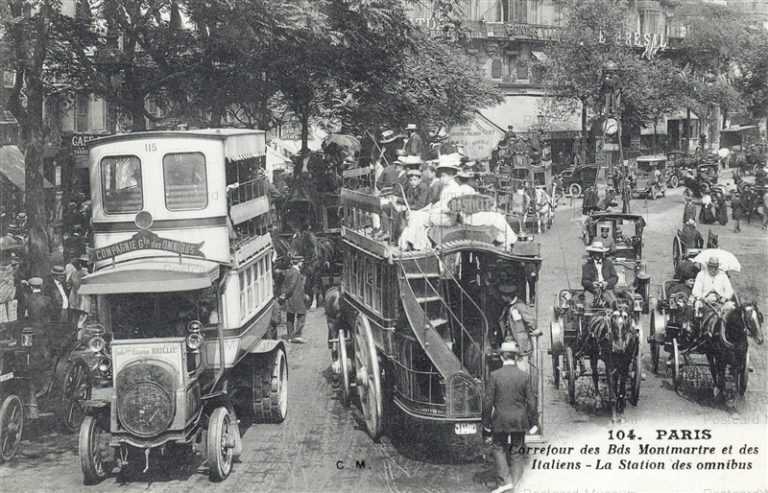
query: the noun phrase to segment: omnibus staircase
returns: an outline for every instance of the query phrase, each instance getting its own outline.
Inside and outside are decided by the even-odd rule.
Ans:
[[[416,337],[437,370],[445,377],[461,372],[476,378],[482,378],[485,369],[484,346],[485,341],[482,335],[487,333],[488,323],[479,307],[454,277],[441,268],[441,260],[435,252],[434,256],[415,258],[402,258],[397,261],[401,267],[398,278],[404,311]],[[482,325],[480,341],[465,325],[466,320],[480,321]],[[474,316],[465,318],[465,308],[471,308],[478,313]],[[449,288],[454,293],[459,292],[458,299],[449,302]]]

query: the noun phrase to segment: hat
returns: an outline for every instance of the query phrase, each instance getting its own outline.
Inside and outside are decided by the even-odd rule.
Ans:
[[[688,218],[688,221],[687,219],[686,224],[695,225],[695,219],[693,218]]]
[[[51,274],[54,275],[65,275],[66,272],[64,267],[60,265],[54,265],[51,270]]]
[[[86,263],[90,263],[91,261],[91,260],[90,256],[86,254],[83,254],[76,258],[79,260]]]
[[[39,277],[33,277],[28,280],[28,284],[32,287],[36,287],[38,288],[43,286],[43,279]]]
[[[383,144],[391,142],[397,139],[398,136],[391,130],[384,130],[386,131],[382,132],[382,136],[380,142],[381,143]]]
[[[410,177],[411,176],[415,176],[420,177],[422,174],[421,170],[417,169],[409,169],[406,174]]]
[[[459,171],[460,167],[460,155],[456,153],[452,153],[454,154],[440,155],[438,162],[437,169],[452,169],[457,172]]]
[[[686,255],[688,257],[694,257],[700,253],[701,251],[701,249],[695,248],[689,248],[688,250],[687,248]]]
[[[413,131],[417,130],[417,126],[416,125],[411,123],[407,125],[406,130],[413,130]]]
[[[498,288],[499,292],[503,294],[513,294],[517,291],[517,287],[513,284],[502,284],[498,286]]]
[[[593,241],[591,245],[589,245],[586,249],[586,251],[590,252],[605,253],[609,251],[609,249],[605,247],[601,241]]]
[[[410,155],[406,155],[408,156],[403,156],[400,160],[403,165],[410,167],[419,167],[423,162],[420,156]]]
[[[518,345],[515,341],[506,341],[501,344],[500,353],[506,353],[519,354],[520,352]]]
[[[707,266],[715,267],[719,267],[720,263],[718,258],[714,256],[711,256],[707,261]]]

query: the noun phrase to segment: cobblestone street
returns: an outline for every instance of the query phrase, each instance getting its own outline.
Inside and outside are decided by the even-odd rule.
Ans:
[[[457,441],[447,432],[428,435],[417,424],[406,422],[391,436],[385,436],[378,444],[371,441],[360,424],[360,410],[354,405],[347,409],[337,400],[329,378],[330,357],[325,343],[326,328],[322,309],[317,309],[308,314],[307,344],[289,346],[290,378],[289,411],[287,420],[281,425],[256,425],[245,428],[243,456],[225,483],[211,484],[197,457],[188,461],[172,456],[154,464],[148,473],[142,475],[143,457],[132,458],[133,466],[125,478],[109,478],[98,486],[82,487],[76,437],[43,432],[44,426],[28,430],[19,455],[12,463],[0,467],[0,490],[21,492],[116,491],[240,491],[348,492],[359,491],[405,492],[482,492],[488,489],[472,479],[491,464],[483,461],[484,448],[479,437]],[[675,423],[707,428],[717,424],[756,423],[764,435],[751,437],[765,445],[767,395],[766,347],[751,346],[753,372],[746,397],[732,412],[712,404],[711,394],[681,396],[672,391],[669,378],[653,375],[648,367],[648,344],[643,345],[646,378],[642,385],[639,407],[628,407],[626,427],[671,426]],[[579,262],[584,249],[579,236],[581,227],[580,200],[575,211],[562,202],[552,230],[540,236],[544,260],[539,287],[538,321],[545,349],[549,344],[549,323],[552,304],[559,288],[579,285]],[[568,405],[565,390],[552,387],[549,357],[545,354],[544,436],[553,444],[580,445],[591,439],[604,440],[611,416],[595,410],[585,381],[579,383],[580,401],[575,408]],[[682,195],[678,190],[668,192],[667,198],[655,202],[633,201],[634,212],[646,215],[645,254],[654,285],[672,276],[671,245],[682,211]],[[720,235],[720,246],[737,254],[743,266],[742,272],[734,275],[734,286],[741,296],[755,298],[764,312],[768,312],[765,295],[768,290],[768,280],[764,268],[768,259],[766,236],[754,222],[737,235],[730,226],[711,226],[712,231]],[[620,484],[606,476],[581,475],[577,485],[573,477],[548,471],[527,471],[522,491],[547,491],[547,487],[630,487],[634,478],[649,478],[646,471],[624,474]],[[643,491],[662,491],[672,472],[668,471],[643,485]],[[643,316],[642,325],[647,330],[647,318]]]

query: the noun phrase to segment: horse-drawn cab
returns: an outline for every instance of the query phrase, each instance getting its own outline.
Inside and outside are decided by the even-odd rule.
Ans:
[[[607,256],[612,259],[619,279],[615,288],[632,294],[633,298],[640,301],[642,313],[648,313],[648,307],[650,276],[646,270],[646,264],[642,260],[643,233],[645,225],[645,219],[639,215],[616,213],[597,213],[590,216],[585,224],[584,235],[585,244],[590,244],[595,240],[602,241],[609,249]]]
[[[642,195],[655,199],[657,195],[665,196],[665,192],[667,180],[667,157],[664,155],[644,155],[636,158],[636,163],[635,178],[633,190],[633,194]]]
[[[612,411],[623,412],[624,388],[627,377],[630,385],[629,402],[634,405],[638,405],[641,377],[641,354],[639,341],[643,340],[639,317],[633,316],[633,308],[626,298],[618,297],[613,306],[609,306],[600,292],[590,301],[584,289],[563,289],[557,295],[553,309],[553,318],[550,324],[551,352],[554,386],[558,389],[562,377],[567,381],[568,400],[572,404],[576,403],[576,380],[581,377],[591,376],[596,394],[600,396],[598,384],[599,377],[603,376],[607,381],[609,399]],[[597,359],[603,359],[606,364],[605,374],[599,373]],[[588,373],[584,367],[583,359],[589,359],[591,368]],[[610,371],[609,364],[615,365],[616,372]],[[561,355],[563,359],[564,368],[561,367]]]

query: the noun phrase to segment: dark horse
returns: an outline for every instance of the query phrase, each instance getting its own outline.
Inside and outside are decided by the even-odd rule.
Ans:
[[[616,422],[617,416],[622,419],[625,405],[626,384],[633,359],[636,357],[639,346],[638,336],[633,324],[629,308],[626,304],[619,301],[614,308],[595,315],[591,319],[588,326],[584,348],[590,359],[591,374],[596,394],[601,402],[598,384],[599,375],[598,370],[598,360],[604,361],[609,399],[612,415],[612,421]]]
[[[747,362],[748,344],[748,336],[753,337],[758,344],[762,345],[764,340],[762,331],[763,315],[756,304],[752,302],[736,306],[735,302],[728,302],[720,309],[707,303],[702,321],[702,329],[712,335],[712,339],[704,348],[709,364],[714,383],[713,393],[716,397],[721,396],[725,399],[725,375],[727,366],[736,383],[736,389],[742,397],[746,391],[749,367]]]

